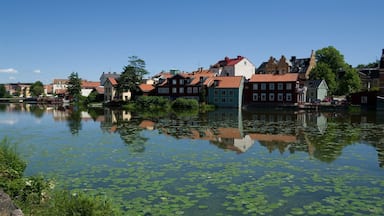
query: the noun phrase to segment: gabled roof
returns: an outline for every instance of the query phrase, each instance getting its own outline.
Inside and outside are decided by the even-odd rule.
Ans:
[[[225,57],[224,60],[221,60],[217,62],[217,63],[212,66],[214,68],[218,68],[227,66],[231,66],[235,65],[240,62],[240,61],[244,59],[244,57],[242,56],[237,56],[236,58],[232,58],[232,59],[228,57]]]
[[[241,84],[243,77],[244,76],[226,76],[224,77],[212,77],[207,80],[207,86],[210,87],[216,84],[215,83],[216,81],[217,85],[214,87],[217,88],[239,88]]]
[[[116,79],[113,77],[108,77],[106,82],[109,81],[112,85],[113,86],[117,85],[118,84]]]
[[[53,82],[53,84],[67,84],[69,80],[67,79],[54,79]]]
[[[318,88],[323,81],[324,80],[307,80],[306,82],[305,80],[305,85],[309,88]]]
[[[141,84],[138,86],[142,92],[149,92],[153,90],[154,88],[154,86],[153,85],[145,84]]]
[[[81,82],[81,87],[84,88],[92,89],[97,87],[100,86],[100,82],[95,82],[83,80]]]
[[[298,73],[287,73],[285,74],[253,74],[249,81],[250,82],[293,82],[298,80]]]

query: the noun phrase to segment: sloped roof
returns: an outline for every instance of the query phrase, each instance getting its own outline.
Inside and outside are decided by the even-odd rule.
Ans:
[[[138,86],[142,92],[149,92],[153,90],[154,88],[154,86],[149,84],[141,84]]]
[[[82,80],[81,85],[82,88],[85,88],[92,89],[97,87],[100,86],[100,82],[96,82],[90,81]]]
[[[236,56],[238,57],[234,58],[225,57],[224,60],[221,60],[217,62],[217,63],[212,66],[213,68],[217,68],[227,66],[231,66],[235,65],[240,62],[240,61],[244,59],[244,57],[242,56]]]
[[[214,87],[217,88],[239,88],[241,84],[243,77],[241,76],[226,76],[224,77],[212,77],[207,80],[207,86],[209,87],[215,84],[215,81],[217,81],[217,86]]]
[[[67,84],[69,80],[67,79],[54,79],[53,82],[53,84]]]
[[[298,73],[306,73],[307,70],[310,64],[310,58],[300,58],[302,59],[291,58],[290,62],[292,63],[291,72]]]
[[[114,86],[118,84],[116,79],[113,77],[108,77],[107,80]]]
[[[318,88],[321,83],[323,80],[307,80],[306,82],[305,80],[305,85],[309,88]]]
[[[288,73],[284,74],[253,74],[249,81],[250,82],[290,82],[297,81],[298,79],[298,73]]]

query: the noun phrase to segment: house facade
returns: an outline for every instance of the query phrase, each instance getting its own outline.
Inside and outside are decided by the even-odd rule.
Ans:
[[[316,65],[315,51],[314,53],[313,49],[309,58],[296,58],[296,56],[293,56],[288,60],[283,54],[279,60],[278,60],[273,57],[270,57],[268,61],[264,62],[257,68],[256,73],[257,74],[275,74],[294,73],[298,73],[299,75],[299,80],[308,80],[310,72]]]
[[[112,77],[108,77],[104,83],[104,102],[107,103],[112,101],[116,99],[117,93],[116,89],[117,85],[117,83],[116,79]]]
[[[382,49],[382,53],[381,58],[379,64],[379,87],[380,85],[379,90],[380,90],[379,93],[380,96],[384,97],[384,49]]]
[[[318,100],[322,101],[326,98],[328,94],[328,90],[329,90],[325,80],[307,80],[309,81],[305,81],[304,85],[307,87],[306,100],[306,102],[313,102]]]
[[[227,77],[212,77],[208,82],[207,87],[208,93],[207,100],[209,104],[212,104],[218,107],[237,108],[241,108],[242,104],[244,84],[244,76],[229,76]]]
[[[247,79],[249,79],[255,72],[255,66],[246,58],[242,56],[237,56],[236,58],[232,58],[226,57],[210,67],[210,71],[212,72],[217,76],[243,76]]]
[[[368,91],[372,89],[379,89],[380,87],[380,72],[379,68],[364,68],[359,70],[359,77],[361,81],[361,90],[364,91]]]
[[[103,86],[105,85],[103,84],[107,81],[108,77],[109,79],[110,77],[115,79],[116,80],[120,77],[120,73],[112,72],[112,73],[110,72],[106,73],[104,71],[100,77],[100,85]]]
[[[299,73],[287,73],[285,74],[257,74],[253,75],[247,84],[247,88],[244,98],[247,104],[262,105],[277,105],[286,104],[292,105],[306,101],[304,96],[298,91],[300,90],[298,81]]]
[[[168,78],[159,80],[158,84],[155,87],[154,94],[157,96],[161,96],[166,97],[172,100],[181,97],[186,98],[195,99],[200,101],[202,96],[207,94],[205,88],[207,79],[215,75],[209,71],[204,70],[200,70],[192,73],[178,73]]]

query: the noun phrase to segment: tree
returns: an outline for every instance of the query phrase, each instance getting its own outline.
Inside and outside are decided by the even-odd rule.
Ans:
[[[329,46],[316,51],[317,66],[312,70],[310,75],[310,79],[324,79],[327,83],[330,89],[330,94],[338,94],[342,95],[354,92],[359,90],[361,85],[359,77],[357,71],[344,61],[344,57],[337,49],[332,46]]]
[[[0,84],[0,98],[10,97],[8,92],[7,92],[4,84]]]
[[[333,94],[336,90],[337,87],[336,78],[335,74],[333,73],[330,67],[326,64],[322,62],[318,62],[316,66],[311,72],[309,76],[309,79],[312,80],[324,79],[326,82],[328,86],[330,93]]]
[[[41,81],[37,81],[31,85],[30,90],[32,96],[37,97],[43,94],[44,92],[44,87],[42,82]]]
[[[138,86],[142,83],[142,78],[143,80],[144,75],[148,74],[148,72],[145,68],[145,61],[141,59],[140,59],[136,56],[133,56],[129,57],[129,65],[126,66],[122,69],[124,70],[118,80],[117,90],[119,94],[123,92],[130,91],[132,91],[131,92],[133,96],[137,94],[139,90]]]
[[[68,78],[69,79],[68,84],[68,85],[67,89],[70,97],[72,101],[78,101],[81,94],[81,77],[80,79],[77,72],[72,72]]]

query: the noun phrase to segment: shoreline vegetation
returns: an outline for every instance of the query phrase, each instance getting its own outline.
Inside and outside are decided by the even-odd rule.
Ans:
[[[94,194],[91,192],[82,191],[78,190],[70,191],[56,187],[54,180],[47,179],[40,175],[27,177],[23,174],[27,164],[18,154],[16,144],[10,142],[7,138],[3,138],[0,142],[0,192],[2,191],[12,199],[13,205],[9,206],[11,209],[0,209],[0,215],[7,215],[11,211],[13,216],[15,210],[21,210],[24,215],[85,215],[93,215],[97,216],[112,215],[122,215],[121,210],[105,195]]]

